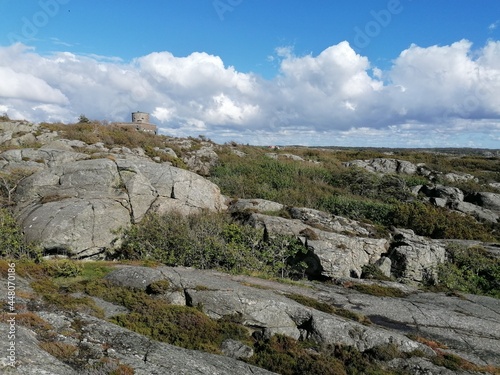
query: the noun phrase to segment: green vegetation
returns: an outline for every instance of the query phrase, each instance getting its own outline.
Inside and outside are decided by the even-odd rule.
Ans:
[[[500,259],[491,254],[481,247],[467,247],[456,245],[451,245],[447,247],[448,257],[448,262],[440,266],[438,270],[439,278],[439,284],[450,290],[466,293],[488,295],[493,297],[500,298]]]
[[[408,294],[397,288],[384,286],[376,284],[364,284],[354,283],[351,288],[361,293],[373,295],[379,297],[384,297],[403,298]]]
[[[288,294],[285,296],[305,306],[307,306],[326,313],[337,315],[367,325],[372,324],[368,317],[351,311],[346,309],[336,307],[326,303],[318,301],[318,300],[301,295],[297,294]]]
[[[379,360],[388,360],[407,356],[392,345],[385,347],[380,347],[361,353],[354,348],[337,345],[333,346],[321,347],[309,341],[300,342],[284,336],[276,335],[269,339],[256,342],[254,347],[255,355],[248,360],[248,362],[283,375],[339,375],[343,374],[350,375],[362,374],[373,375],[396,375],[405,373],[385,369],[376,362]]]
[[[150,295],[144,291],[113,285],[100,277],[99,262],[94,262],[89,268],[83,263],[81,273],[77,276],[60,277],[65,283],[54,283],[47,273],[55,267],[33,263],[24,266],[23,271],[38,276],[32,285],[36,292],[43,296],[45,302],[59,308],[71,311],[84,311],[99,316],[103,315],[98,311],[93,311],[93,301],[88,297],[77,298],[70,297],[68,293],[80,292],[126,307],[131,312],[113,317],[111,321],[119,325],[159,341],[190,349],[203,350],[213,353],[220,354],[221,343],[228,338],[237,340],[253,348],[255,353],[247,362],[282,374],[300,375],[335,374],[400,374],[382,368],[376,361],[383,359],[391,359],[403,355],[394,348],[376,348],[363,354],[353,348],[340,346],[330,347],[322,347],[310,341],[299,341],[283,336],[277,335],[267,339],[257,339],[250,336],[249,330],[241,324],[241,317],[237,315],[224,317],[216,321],[211,319],[196,308],[187,306],[175,306],[155,297],[154,291],[164,291],[171,286],[167,283],[155,282]],[[40,335],[42,348],[61,360],[91,373],[92,370],[103,369],[120,369],[124,374],[133,373],[131,368],[117,363],[107,363],[107,359],[90,367],[87,363],[83,363],[77,346],[57,342],[53,336],[51,326],[33,313],[18,314],[19,323],[32,328]],[[78,321],[73,328],[79,333]],[[306,297],[302,302],[311,303]],[[82,279],[85,274],[89,275]]]
[[[151,259],[170,266],[188,266],[203,269],[212,268],[234,273],[251,272],[259,272],[270,276],[285,277],[303,277],[307,265],[295,260],[305,250],[302,244],[293,237],[278,235],[265,240],[262,231],[236,223],[226,214],[203,212],[203,213],[186,216],[178,214],[171,214],[163,216],[152,214],[143,219],[140,224],[134,226],[124,232],[124,243],[116,255],[120,259]]]
[[[8,209],[0,207],[0,257],[3,258],[18,259],[22,258],[37,259],[41,256],[41,251],[34,244],[26,242],[23,236],[22,232],[12,214]]]
[[[286,150],[309,160],[320,161],[320,164],[287,160],[276,160],[265,156],[265,150],[259,148],[239,147],[248,154],[244,159],[229,152],[220,152],[219,164],[212,169],[210,179],[220,187],[223,193],[229,196],[241,198],[261,198],[279,202],[289,206],[314,208],[350,218],[373,223],[385,228],[396,226],[412,229],[417,234],[434,238],[472,239],[486,241],[500,240],[500,224],[490,225],[478,222],[470,216],[465,216],[447,209],[433,206],[420,200],[411,194],[411,188],[417,185],[428,183],[425,178],[418,176],[390,175],[377,175],[358,168],[345,168],[341,162],[356,159],[365,159],[387,156],[375,151],[339,151],[299,148]],[[414,162],[425,162],[433,168],[447,172],[456,170],[486,177],[482,178],[486,182],[493,181],[491,176],[498,176],[498,159],[490,160],[486,158],[471,156],[460,158],[444,157],[429,153],[402,152],[402,155],[393,155]]]
[[[139,132],[134,129],[115,127],[96,121],[91,121],[82,115],[79,122],[71,125],[42,123],[42,128],[58,132],[62,137],[82,141],[88,144],[93,144],[101,142],[108,148],[119,147],[123,147],[134,148],[141,147],[150,158],[159,157],[161,162],[171,162],[175,167],[185,168],[184,162],[180,159],[159,151],[155,148],[161,149],[167,147],[173,148],[177,155],[182,155],[182,150],[174,145],[169,145],[169,139],[164,136],[151,134],[144,132]],[[86,149],[81,151],[86,152]]]

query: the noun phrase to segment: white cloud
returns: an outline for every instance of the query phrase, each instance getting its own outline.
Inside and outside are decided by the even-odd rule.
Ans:
[[[447,46],[420,47],[413,44],[397,57],[390,68],[384,71],[372,65],[367,57],[357,54],[346,41],[329,47],[318,55],[295,56],[291,47],[283,47],[276,50],[280,73],[274,80],[264,80],[256,75],[238,72],[234,67],[225,66],[221,57],[199,52],[183,57],[177,57],[168,52],[155,52],[126,63],[117,58],[91,55],[78,55],[62,52],[45,57],[20,44],[0,48],[0,109],[13,117],[23,117],[33,121],[73,121],[82,113],[90,118],[117,121],[129,120],[130,112],[138,110],[150,112],[160,128],[173,135],[180,136],[204,134],[217,142],[233,140],[245,143],[268,144],[312,144],[412,146],[477,145],[499,148],[500,114],[500,42],[492,41],[475,51],[470,42],[463,40]]]
[[[30,74],[15,71],[9,67],[0,66],[0,82],[2,83],[0,86],[0,97],[14,99],[20,99],[30,101],[43,101],[49,103],[66,104],[68,101],[64,94],[63,94],[58,90],[53,88],[43,80]]]

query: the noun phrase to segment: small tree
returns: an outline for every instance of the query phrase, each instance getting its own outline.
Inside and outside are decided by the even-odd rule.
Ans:
[[[90,123],[91,121],[83,114],[81,114],[78,119],[78,123]]]
[[[23,168],[14,168],[10,169],[8,173],[0,171],[0,206],[9,206],[13,204],[12,196],[18,185],[24,178],[33,174],[34,170]]]

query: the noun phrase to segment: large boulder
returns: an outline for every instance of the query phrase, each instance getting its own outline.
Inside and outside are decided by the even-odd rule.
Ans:
[[[449,207],[455,210],[472,216],[476,218],[481,221],[491,222],[492,223],[496,223],[500,217],[498,213],[474,204],[467,202],[458,201],[450,204]]]
[[[214,150],[212,144],[206,144],[208,145],[203,145],[200,149],[188,152],[182,159],[186,164],[190,170],[204,176],[208,176],[210,173],[210,169],[217,163],[218,159],[218,155]]]
[[[385,174],[406,174],[411,175],[416,174],[418,170],[418,166],[410,162],[402,160],[385,158],[377,158],[369,160],[354,160],[343,164],[347,167],[351,167],[354,166],[365,169],[368,171],[373,172]]]
[[[33,148],[26,148],[22,149],[14,149],[6,151],[0,154],[0,158],[10,163],[18,163],[18,164],[30,162],[34,162],[50,167],[64,165],[71,162],[88,159],[91,157],[87,154],[65,150],[49,148],[31,149]]]
[[[465,200],[468,202],[473,203],[491,211],[498,213],[500,213],[500,194],[496,193],[488,192],[480,192],[467,196]]]
[[[270,216],[259,214],[251,214],[247,220],[247,224],[257,228],[264,228],[264,237],[271,237],[275,235],[286,235],[295,236],[301,239],[308,252],[304,260],[309,266],[307,273],[314,277],[360,277],[363,266],[377,262],[383,254],[387,252],[388,246],[388,240],[381,238],[373,238],[352,235],[353,223],[348,221],[344,231],[340,230],[340,221],[330,224],[340,231],[338,232],[323,230],[306,224],[301,220]],[[308,218],[304,215],[309,211],[299,210],[295,213],[303,212],[302,217]],[[358,228],[357,232],[362,231]]]
[[[282,210],[285,206],[281,204],[276,202],[262,199],[237,199],[230,202],[228,209],[231,212],[244,212],[246,211],[263,213],[268,212],[276,212]]]
[[[444,199],[447,203],[460,202],[464,200],[464,194],[459,188],[441,185],[438,184],[434,186],[422,186],[419,192],[425,195],[430,198],[439,198]]]
[[[319,234],[320,239],[316,240],[306,239],[305,243],[309,252],[306,261],[310,268],[314,268],[314,271],[308,270],[313,274],[319,273],[323,276],[331,278],[348,277],[361,278],[363,267],[371,264],[375,264],[388,249],[388,241],[385,239],[378,239],[362,237],[356,237],[334,233],[323,232]]]
[[[17,214],[28,239],[39,243],[49,253],[64,254],[81,258],[99,255],[112,248],[119,235],[119,229],[140,221],[147,212],[167,213],[176,210],[182,213],[196,212],[205,209],[216,211],[225,209],[224,199],[216,185],[193,173],[164,164],[154,163],[142,158],[130,159],[97,159],[76,161],[50,167],[36,173],[23,180],[16,191]]]
[[[400,281],[408,283],[431,283],[437,280],[437,269],[438,265],[444,263],[446,258],[446,251],[439,241],[431,240],[421,236],[415,235],[413,231],[408,229],[396,229],[394,234],[393,241],[387,256],[391,261],[391,274]]]

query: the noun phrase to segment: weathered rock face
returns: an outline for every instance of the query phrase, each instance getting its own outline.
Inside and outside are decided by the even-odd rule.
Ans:
[[[396,229],[391,247],[387,255],[391,262],[391,274],[400,281],[408,283],[431,283],[437,279],[437,266],[445,262],[446,255],[446,251],[439,241],[430,240],[414,234],[413,230],[400,229]]]
[[[264,375],[273,373],[257,367],[252,366],[228,357],[210,354],[203,352],[185,349],[154,341],[143,336],[100,319],[82,314],[65,317],[68,323],[64,328],[66,332],[71,331],[70,324],[76,320],[83,326],[80,340],[59,334],[58,339],[61,344],[73,345],[86,354],[90,363],[98,363],[100,359],[107,358],[109,363],[107,374],[113,370],[112,363],[119,363],[133,369],[136,375],[162,374],[183,375],[199,374],[203,375],[232,375],[236,373],[243,375],[257,374]],[[63,363],[40,348],[39,343],[34,334],[20,325],[17,329],[17,337],[16,368],[8,367],[8,362],[0,363],[0,371],[5,374],[34,375],[46,374],[59,375],[75,375],[83,373]],[[53,314],[45,314],[45,318],[55,326],[62,316]],[[7,325],[0,323],[3,332]],[[82,372],[90,375],[98,372]]]
[[[204,145],[198,150],[192,151],[187,153],[183,160],[186,164],[190,170],[204,176],[208,176],[211,168],[217,163],[218,159],[218,155],[213,149],[212,145]]]
[[[3,374],[36,375],[40,374],[63,375],[76,375],[78,372],[71,368],[40,348],[39,343],[34,333],[25,327],[18,325],[16,328],[16,367],[11,366],[9,361],[3,355],[0,364],[0,371]],[[9,328],[6,323],[0,323],[1,331],[8,332]],[[7,352],[6,347],[4,353]]]
[[[388,243],[386,239],[356,236],[318,229],[306,224],[302,220],[268,216],[260,214],[251,214],[246,223],[257,228],[263,228],[265,236],[282,235],[292,235],[301,238],[309,252],[304,261],[309,265],[308,273],[315,276],[336,277],[360,277],[363,266],[374,263],[388,250]],[[317,210],[314,217],[323,217],[323,223],[344,233],[353,231],[370,233],[361,226],[354,225],[354,221],[347,221],[345,229],[341,231],[341,220],[336,221],[330,218],[329,223],[326,219],[329,214],[320,215]],[[312,211],[303,209],[292,210],[297,216],[311,219]]]
[[[147,283],[167,278],[172,288],[182,288],[186,295],[187,304],[191,306],[201,306],[203,312],[215,319],[236,314],[240,316],[243,324],[267,337],[277,334],[283,334],[296,339],[310,339],[322,344],[333,344],[338,343],[356,347],[361,352],[377,346],[392,343],[405,353],[418,349],[434,355],[430,349],[402,335],[382,329],[366,326],[354,321],[306,307],[274,291],[251,287],[232,280],[226,275],[213,271],[206,271],[184,268],[159,267],[152,271],[141,267],[124,267],[108,275],[107,279],[121,286],[141,285],[145,291]]]
[[[368,160],[354,160],[343,164],[348,167],[356,166],[367,170],[371,172],[381,173],[386,174],[407,174],[411,175],[416,174],[418,170],[418,166],[410,162],[402,160],[395,159],[379,158]]]
[[[300,220],[304,223],[315,228],[338,233],[366,237],[375,237],[376,229],[371,225],[328,213],[321,211],[308,208],[297,208],[295,207],[288,210],[292,218]]]
[[[315,265],[317,270],[324,276],[333,278],[344,277],[349,277],[360,278],[362,273],[363,266],[376,263],[387,250],[388,246],[388,241],[384,239],[378,239],[358,237],[353,237],[339,234],[329,233],[320,233],[321,240],[312,240],[306,239],[306,245],[308,249],[312,253],[310,257],[306,258],[306,262],[310,265]],[[320,260],[316,265],[314,261],[316,259]]]
[[[496,223],[500,217],[500,194],[483,192],[471,194],[467,196],[458,188],[436,184],[435,186],[420,186],[413,191],[415,195],[422,194],[428,198],[429,202],[439,207],[444,207],[466,214],[470,215],[481,221]]]
[[[452,182],[466,182],[471,181],[478,182],[478,179],[472,175],[470,174],[448,173],[443,176],[447,181]]]
[[[473,216],[481,221],[485,221],[493,223],[496,223],[500,217],[498,214],[490,210],[481,207],[472,203],[466,202],[456,201],[458,202],[452,202],[449,206],[450,208],[463,213]]]
[[[246,211],[263,213],[267,212],[280,211],[285,207],[281,204],[276,202],[260,199],[238,199],[230,202],[228,209],[231,212],[241,212]]]
[[[464,193],[459,189],[455,187],[452,187],[440,185],[436,185],[431,187],[427,186],[422,187],[419,192],[424,194],[428,197],[435,198],[440,198],[445,200],[448,202],[463,201],[464,197]]]
[[[15,197],[19,219],[29,240],[38,241],[48,252],[63,253],[78,257],[94,256],[111,247],[118,236],[116,231],[133,223],[140,221],[148,211],[165,213],[177,210],[184,213],[188,213],[203,209],[219,211],[225,208],[224,200],[217,186],[193,173],[163,164],[154,163],[141,158],[129,158],[125,159],[97,159],[76,161],[50,167],[34,174],[22,181],[18,187]]]
[[[466,197],[466,201],[480,206],[484,208],[494,212],[500,215],[500,194],[488,192],[479,192]]]

